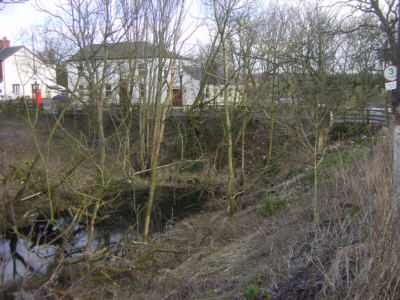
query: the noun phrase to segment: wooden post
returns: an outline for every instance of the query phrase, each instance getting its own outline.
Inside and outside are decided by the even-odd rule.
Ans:
[[[400,69],[400,21],[398,19],[398,30],[397,53],[397,81],[396,98],[394,108],[394,122],[395,122],[393,134],[393,169],[393,184],[397,217],[397,219],[400,214],[400,152],[400,91],[400,75],[399,77]],[[400,0],[399,0],[398,9],[399,14],[400,12]]]

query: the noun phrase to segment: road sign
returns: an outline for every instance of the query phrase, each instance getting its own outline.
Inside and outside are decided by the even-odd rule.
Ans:
[[[397,78],[397,67],[395,66],[388,66],[384,71],[384,76],[386,80],[391,81],[395,81]]]
[[[397,83],[396,81],[393,81],[385,83],[385,86],[386,90],[396,90],[397,88]]]

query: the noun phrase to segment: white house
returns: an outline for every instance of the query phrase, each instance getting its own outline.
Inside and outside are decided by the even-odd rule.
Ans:
[[[48,66],[35,56],[30,50],[23,46],[16,46],[10,47],[10,42],[4,37],[0,42],[0,101],[24,98],[33,98],[33,89],[41,89],[42,98],[50,98],[58,92],[48,88],[55,85],[56,77],[55,69]]]
[[[70,58],[68,66],[68,77],[69,89],[80,101],[85,102],[92,98],[89,94],[96,90],[97,95],[101,94],[103,101],[111,103],[119,103],[129,99],[134,103],[151,103],[155,98],[155,88],[159,82],[162,86],[161,101],[165,101],[167,97],[167,85],[171,88],[173,97],[171,105],[176,107],[193,105],[200,89],[200,84],[203,74],[200,68],[196,66],[192,60],[169,51],[160,49],[149,42],[139,42],[126,42],[107,44],[96,44],[90,45],[80,50]],[[217,80],[220,76],[208,76],[204,93],[204,101],[209,105],[220,105],[224,103],[225,88],[222,82]],[[230,102],[237,101],[239,92],[232,84],[227,90]]]
[[[68,89],[82,101],[88,100],[90,91],[94,89],[102,91],[102,97],[106,102],[119,103],[130,99],[134,103],[150,102],[155,99],[156,87],[159,82],[162,86],[161,101],[164,102],[167,96],[167,88],[169,84],[173,95],[172,106],[180,106],[192,104],[199,90],[199,79],[194,77],[186,70],[193,63],[189,59],[165,50],[161,50],[148,42],[123,42],[108,44],[95,44],[82,49],[72,56],[68,65]]]

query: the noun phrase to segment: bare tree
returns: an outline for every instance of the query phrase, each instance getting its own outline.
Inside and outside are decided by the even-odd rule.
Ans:
[[[356,12],[360,12],[366,16],[362,19],[369,21],[358,25],[358,26],[352,30],[357,31],[362,27],[366,27],[373,30],[377,30],[382,36],[383,42],[377,50],[379,52],[381,60],[386,64],[390,64],[399,66],[399,53],[398,44],[396,41],[396,27],[399,26],[399,5],[397,0],[385,0],[383,3],[378,0],[349,0],[340,2],[341,4],[349,7]],[[395,197],[397,208],[397,214],[400,214],[400,111],[400,81],[399,70],[397,70],[397,82],[396,99],[394,102],[394,108],[395,124],[393,132],[393,150],[394,154],[393,159],[393,182]]]
[[[257,96],[266,87],[268,92],[263,98],[264,102],[262,106],[267,106],[268,114],[270,121],[270,128],[267,155],[267,168],[272,160],[273,140],[275,120],[275,111],[280,99],[283,95],[283,87],[284,85],[282,73],[284,72],[284,66],[287,65],[290,46],[290,36],[289,31],[292,14],[289,10],[281,8],[278,6],[270,5],[267,10],[263,15],[259,32],[259,42],[257,45],[257,57],[261,68],[260,69],[264,77],[262,80],[263,84],[259,86]]]
[[[0,9],[3,9],[4,8],[6,4],[12,4],[23,3],[29,0],[0,0],[0,5]],[[3,8],[1,5],[4,5]]]
[[[148,90],[150,113],[152,118],[151,131],[149,136],[150,144],[150,174],[151,178],[149,192],[149,196],[146,209],[144,230],[143,233],[143,239],[147,244],[149,232],[151,215],[157,181],[157,170],[161,145],[163,140],[167,110],[172,105],[173,95],[173,85],[177,77],[179,41],[182,31],[182,23],[185,15],[184,0],[171,0],[165,1],[159,0],[151,1],[150,20],[151,36],[156,47],[156,51],[153,62],[154,66],[151,69],[153,73],[149,78]],[[166,49],[171,49],[172,53],[168,55]]]
[[[217,29],[219,41],[221,45],[223,60],[224,76],[223,74],[224,90],[224,103],[225,127],[227,143],[227,153],[228,173],[228,177],[226,191],[226,196],[229,201],[229,205],[228,212],[229,216],[233,216],[235,209],[235,201],[233,197],[234,172],[233,161],[233,151],[232,128],[228,98],[228,88],[230,83],[228,57],[228,42],[229,36],[232,32],[232,23],[234,11],[238,9],[239,1],[235,0],[221,0],[223,1],[213,0],[211,4],[213,9],[213,20],[215,21]]]
[[[334,78],[340,77],[339,58],[340,41],[336,29],[338,24],[334,16],[322,8],[317,3],[305,7],[303,11],[298,11],[290,33],[291,44],[286,71],[286,75],[289,82],[290,90],[299,110],[296,126],[299,135],[303,137],[302,142],[305,148],[311,150],[313,159],[313,178],[314,192],[312,201],[314,214],[314,222],[319,223],[319,216],[317,199],[318,183],[318,168],[324,157],[325,142],[329,124],[327,108],[335,104],[335,100],[340,98],[338,86],[333,84]]]
[[[0,10],[3,10],[4,9],[6,5],[10,4],[14,4],[23,3],[29,0],[0,0]]]
[[[350,16],[345,16],[342,24],[346,24],[345,21],[353,15],[361,12],[364,16],[357,19],[352,18],[352,27],[347,26],[344,28],[345,32],[354,31],[358,31],[361,29],[366,28],[371,31],[379,30],[382,33],[383,43],[381,42],[379,49],[375,49],[380,53],[380,58],[384,61],[396,64],[397,60],[397,56],[396,51],[397,47],[396,36],[396,26],[398,19],[397,8],[398,4],[396,0],[387,0],[383,1],[375,0],[347,0],[343,1],[339,1],[335,4],[339,7],[344,6],[351,9]]]

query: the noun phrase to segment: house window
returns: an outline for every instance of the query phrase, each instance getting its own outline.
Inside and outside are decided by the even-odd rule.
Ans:
[[[108,76],[112,74],[112,70],[111,65],[106,65],[105,72],[106,72],[106,76]]]
[[[112,86],[109,84],[107,84],[106,87],[106,96],[110,96],[112,92]]]
[[[142,82],[139,86],[139,96],[141,99],[145,98],[145,86]]]
[[[78,90],[79,88],[79,95],[82,96],[84,95],[84,91],[85,87],[84,85],[79,85]]]
[[[13,93],[13,94],[18,95],[20,94],[20,84],[14,84],[12,85]]]
[[[145,63],[139,63],[138,66],[138,74],[140,79],[144,79],[146,74],[146,67]]]
[[[208,87],[207,86],[205,94],[205,98],[208,99],[210,98],[210,88]]]
[[[127,72],[127,66],[123,63],[122,62],[119,66],[120,77],[121,76],[125,76]]]
[[[77,66],[78,74],[81,75],[82,75],[83,71],[83,66],[84,65],[80,64]]]

